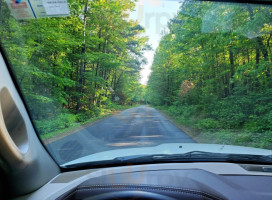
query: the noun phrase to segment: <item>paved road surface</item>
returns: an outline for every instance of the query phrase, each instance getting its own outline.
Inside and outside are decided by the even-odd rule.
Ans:
[[[80,157],[103,151],[122,148],[127,148],[147,146],[155,146],[164,143],[195,143],[188,135],[183,132],[176,126],[167,119],[157,110],[148,106],[138,106],[140,107],[131,108],[103,120],[97,122],[92,125],[77,132],[47,145],[51,153],[54,154],[58,161],[62,164]]]

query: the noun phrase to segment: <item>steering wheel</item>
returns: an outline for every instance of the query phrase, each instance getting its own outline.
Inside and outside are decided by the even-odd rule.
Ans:
[[[141,191],[120,191],[116,192],[112,192],[98,195],[86,198],[83,200],[131,200],[129,199],[134,200],[176,200],[174,198],[159,194]]]

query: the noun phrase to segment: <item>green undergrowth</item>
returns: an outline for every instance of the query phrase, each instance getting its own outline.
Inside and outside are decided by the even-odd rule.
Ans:
[[[272,131],[263,129],[257,129],[255,125],[258,122],[251,120],[246,121],[240,126],[235,126],[235,128],[229,128],[229,123],[211,118],[207,118],[204,114],[200,112],[196,106],[183,106],[182,108],[178,108],[174,106],[158,106],[154,108],[156,108],[162,112],[171,120],[182,129],[198,143],[217,144],[233,145],[242,146],[261,148],[266,149],[272,149]]]
[[[34,122],[38,131],[40,135],[41,139],[48,139],[56,136],[62,134],[75,131],[76,130],[82,126],[92,123],[110,116],[111,115],[115,112],[117,111],[121,111],[127,109],[138,106],[139,105],[121,105],[113,104],[106,109],[99,109],[99,111],[95,113],[81,112],[77,114],[65,113],[63,113],[55,117],[54,120],[35,120]]]

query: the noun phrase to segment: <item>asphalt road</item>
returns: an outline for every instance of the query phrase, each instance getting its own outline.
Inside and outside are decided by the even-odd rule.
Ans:
[[[157,110],[148,106],[141,106],[129,109],[97,122],[81,130],[47,145],[49,150],[54,156],[60,164],[88,155],[95,153],[114,149],[127,148],[132,148],[146,146],[155,146],[164,143],[192,143],[196,142],[167,119]]]

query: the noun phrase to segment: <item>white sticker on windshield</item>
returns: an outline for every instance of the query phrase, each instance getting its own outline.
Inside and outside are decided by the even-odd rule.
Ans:
[[[7,3],[12,15],[18,20],[25,19],[41,18],[46,17],[54,17],[69,16],[70,14],[69,8],[66,0],[7,0]]]
[[[32,8],[29,2],[30,1],[24,0],[7,0],[7,3],[12,15],[16,18],[14,19],[30,19],[35,18]]]
[[[47,15],[69,15],[70,13],[68,5],[66,0],[42,0],[43,4],[44,7]]]

